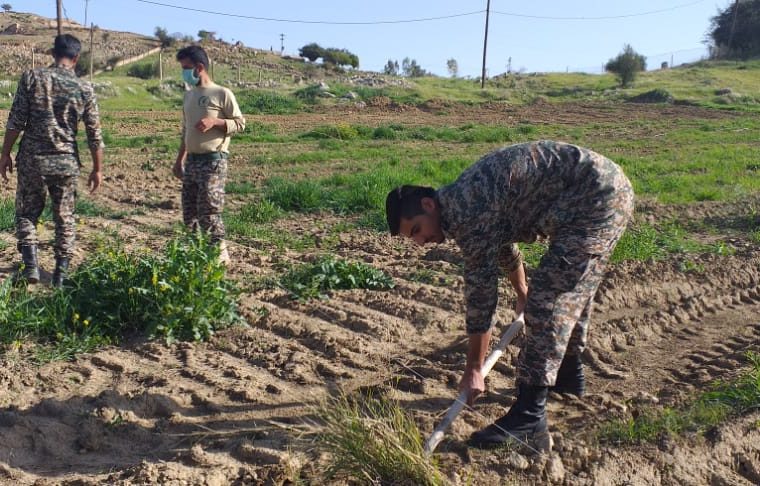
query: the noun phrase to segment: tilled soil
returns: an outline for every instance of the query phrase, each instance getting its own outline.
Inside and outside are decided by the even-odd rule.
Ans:
[[[244,290],[240,309],[249,325],[220,331],[209,343],[167,345],[136,340],[63,362],[36,366],[23,358],[23,350],[5,353],[0,362],[0,484],[290,484],[299,474],[319,485],[321,457],[313,451],[313,407],[336,390],[373,390],[397,400],[412,412],[423,433],[429,434],[452,401],[464,362],[463,303],[459,253],[452,244],[422,249],[377,233],[353,230],[339,234],[329,251],[345,258],[367,262],[391,274],[398,284],[392,291],[339,291],[326,300],[296,302],[280,289]],[[589,394],[581,400],[552,394],[548,411],[556,449],[548,456],[535,456],[524,450],[477,451],[464,445],[470,433],[500,416],[512,401],[518,338],[488,377],[488,392],[472,410],[464,410],[437,451],[441,466],[452,484],[688,484],[739,485],[760,483],[760,415],[756,411],[700,436],[662,437],[656,444],[626,447],[599,442],[595,433],[602,422],[654,405],[678,406],[714,381],[734,378],[747,364],[746,351],[760,351],[760,247],[739,237],[728,242],[736,249],[731,256],[691,255],[657,262],[627,262],[611,266],[597,296],[587,354]],[[168,167],[143,180],[116,166],[104,191],[94,199],[116,211],[143,208],[146,214],[127,215],[122,219],[87,218],[82,221],[76,265],[103,233],[115,233],[130,246],[160,247],[165,237],[159,231],[179,220],[178,183],[168,178]],[[320,249],[304,252],[282,251],[253,239],[246,244],[230,243],[231,275],[245,288],[258,277],[275,274],[280,264],[311,260]],[[754,217],[747,204],[705,203],[682,207],[642,203],[637,218],[649,221],[679,217],[726,222],[727,231]],[[281,229],[323,238],[324,228],[340,222],[335,216],[319,215],[283,219]],[[501,284],[498,333],[513,319],[514,297],[507,284]],[[0,272],[4,278],[13,271],[16,256],[11,233],[2,235],[8,247],[0,251]],[[49,242],[42,247],[44,268],[53,266]],[[141,187],[152,186],[154,197],[144,197]],[[51,237],[50,223],[42,230]]]

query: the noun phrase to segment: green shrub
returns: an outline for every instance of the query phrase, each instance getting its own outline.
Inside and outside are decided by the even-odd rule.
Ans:
[[[280,285],[291,293],[293,298],[303,300],[314,298],[326,298],[326,294],[332,290],[360,288],[374,290],[392,289],[395,285],[391,277],[380,270],[362,262],[350,262],[326,255],[313,263],[305,264],[292,268],[280,280]]]
[[[135,77],[146,80],[158,77],[159,75],[159,70],[158,63],[141,63],[130,66],[127,72],[127,76]]]
[[[653,90],[642,93],[636,96],[631,97],[628,101],[636,103],[673,103],[674,97],[666,89],[658,88]]]
[[[236,309],[236,289],[225,280],[225,268],[218,260],[218,246],[208,244],[202,236],[191,235],[169,241],[162,254],[131,254],[121,249],[101,249],[74,271],[64,287],[47,293],[30,292],[23,288],[14,288],[7,282],[0,287],[0,319],[5,323],[0,328],[0,342],[8,343],[29,338],[48,348],[50,358],[68,358],[79,352],[88,351],[100,345],[119,342],[125,336],[137,333],[171,342],[178,340],[205,340],[218,328],[226,327],[239,319]]]
[[[242,112],[249,114],[291,114],[300,111],[302,107],[301,103],[296,99],[280,95],[275,92],[259,91],[243,91],[238,94],[237,98]]]

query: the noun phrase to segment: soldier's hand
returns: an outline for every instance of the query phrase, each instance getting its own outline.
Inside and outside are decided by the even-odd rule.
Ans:
[[[96,191],[100,185],[102,180],[102,173],[99,171],[91,171],[88,181],[88,185],[90,189],[90,194]]]
[[[460,393],[462,391],[467,391],[467,404],[471,407],[477,397],[485,391],[485,383],[484,378],[480,371],[473,368],[466,368],[459,386]]]
[[[208,117],[204,117],[195,126],[196,129],[203,133],[207,132],[216,126],[216,119]]]
[[[181,180],[183,179],[184,170],[182,161],[181,160],[177,160],[174,165],[172,171],[174,176]]]
[[[0,171],[4,180],[8,183],[7,170],[11,173],[13,172],[13,158],[9,155],[2,155],[0,158]]]

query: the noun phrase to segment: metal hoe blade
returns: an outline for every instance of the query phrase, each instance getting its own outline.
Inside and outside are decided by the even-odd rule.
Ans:
[[[467,396],[466,391],[462,391],[458,396],[448,410],[444,418],[425,443],[425,454],[432,454],[435,449],[444,437],[445,432],[461,411],[466,405]],[[506,347],[520,331],[524,325],[524,317],[521,313],[517,319],[513,322],[502,335],[496,347],[487,358],[484,363],[481,372],[484,377],[488,374],[494,365],[505,351]]]

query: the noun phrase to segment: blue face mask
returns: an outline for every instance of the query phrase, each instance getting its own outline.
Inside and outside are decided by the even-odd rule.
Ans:
[[[195,74],[193,67],[189,69],[183,69],[183,79],[188,85],[193,86],[197,86],[200,81],[200,77]]]

